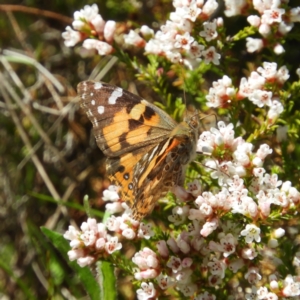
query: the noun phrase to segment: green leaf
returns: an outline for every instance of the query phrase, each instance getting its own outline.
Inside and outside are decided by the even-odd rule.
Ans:
[[[44,227],[41,227],[42,232],[50,239],[53,244],[60,252],[65,259],[78,276],[83,286],[92,300],[99,300],[101,295],[100,291],[100,287],[97,282],[90,269],[87,267],[81,268],[75,261],[71,262],[68,258],[67,253],[70,249],[68,242],[64,239],[62,235],[56,232],[50,230]]]
[[[114,268],[112,264],[108,262],[104,261],[100,261],[98,265],[100,285],[101,287],[101,299],[104,300],[108,300],[117,299],[116,278],[114,272]]]
[[[50,196],[33,192],[29,192],[28,194],[40,200],[49,202],[54,203],[58,204],[56,205],[61,205],[82,211],[86,212],[86,207],[78,204],[61,200],[57,200],[53,198]],[[104,213],[95,209],[88,208],[88,216],[94,216],[98,217],[103,218],[104,214]]]

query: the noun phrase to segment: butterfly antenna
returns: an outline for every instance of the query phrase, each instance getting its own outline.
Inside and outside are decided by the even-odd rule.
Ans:
[[[187,107],[186,92],[185,88],[186,84],[185,83],[184,68],[181,66],[180,65],[181,73],[180,71],[182,80],[183,94],[183,98],[185,106],[184,117],[188,116],[187,115]]]

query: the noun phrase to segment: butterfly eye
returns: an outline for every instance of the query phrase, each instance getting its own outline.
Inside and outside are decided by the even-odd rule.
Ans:
[[[189,122],[189,126],[193,129],[197,129],[199,125],[199,120],[198,115],[193,115],[195,116],[192,116]]]

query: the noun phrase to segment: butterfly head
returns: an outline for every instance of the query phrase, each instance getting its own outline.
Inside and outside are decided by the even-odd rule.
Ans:
[[[187,111],[184,118],[184,121],[187,125],[189,129],[190,133],[191,134],[196,136],[194,137],[198,137],[200,133],[200,116],[198,111],[189,112]]]

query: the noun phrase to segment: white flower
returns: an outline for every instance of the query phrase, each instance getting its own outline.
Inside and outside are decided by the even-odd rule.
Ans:
[[[265,287],[261,287],[257,290],[256,294],[257,293],[258,300],[259,299],[270,299],[266,297],[269,295],[268,294],[268,289]]]
[[[263,23],[259,26],[259,30],[258,30],[261,35],[265,37],[267,37],[271,32],[271,26],[269,24]]]
[[[82,46],[87,49],[93,49],[97,50],[99,55],[107,55],[113,52],[113,47],[107,43],[99,40],[93,39],[85,39]]]
[[[210,234],[216,229],[217,229],[218,225],[218,219],[215,218],[210,221],[208,221],[204,224],[202,230],[201,228],[200,234],[205,237],[206,237]]]
[[[265,159],[267,155],[272,154],[273,150],[269,147],[270,146],[266,144],[262,144],[258,150],[257,149],[256,156],[257,156],[263,160]]]
[[[289,297],[299,296],[300,294],[300,282],[295,280],[292,275],[289,275],[285,278],[284,283],[284,288],[282,292],[284,296]]]
[[[181,259],[173,256],[172,255],[167,263],[167,267],[168,267],[175,273],[176,273],[182,269]]]
[[[216,296],[212,294],[209,294],[207,291],[203,293],[198,295],[193,299],[195,300],[216,300]]]
[[[80,32],[76,31],[75,31],[69,26],[67,26],[66,29],[66,31],[62,33],[62,38],[63,36],[65,46],[69,47],[73,47],[74,46],[79,42],[81,41],[81,36]]]
[[[188,50],[190,49],[192,42],[193,44],[194,38],[187,32],[185,32],[184,35],[177,34],[175,38],[174,48],[182,48]]]
[[[148,25],[143,25],[140,29],[141,34],[144,36],[153,36],[154,34],[154,30],[147,26]]]
[[[254,240],[259,243],[261,241],[260,232],[261,232],[260,228],[253,224],[247,224],[245,229],[241,231],[241,235],[244,236],[245,236],[246,243],[252,243]]]
[[[204,58],[205,63],[208,64],[212,62],[213,63],[216,65],[218,65],[220,64],[219,59],[220,61],[221,56],[220,54],[216,52],[216,50],[214,46],[212,46],[207,49],[203,51],[202,50],[202,54]]]
[[[290,10],[290,21],[293,22],[300,22],[300,6],[293,8]]]
[[[172,215],[168,216],[168,220],[173,223],[175,224],[173,225],[179,225],[183,223],[186,219],[188,215],[189,211],[189,205],[188,207],[187,205],[182,207],[178,206],[177,206],[172,209]]]
[[[214,275],[218,275],[220,278],[224,278],[225,274],[226,266],[224,262],[214,257],[207,265],[209,267],[210,273]]]
[[[111,237],[109,234],[107,237],[107,241],[105,245],[106,252],[110,254],[116,251],[121,249],[122,248],[122,244],[118,242],[118,237]]]
[[[103,30],[104,37],[105,39],[108,43],[112,43],[114,34],[116,29],[116,22],[111,20],[110,20],[108,21],[107,21]]]
[[[265,10],[261,18],[261,20],[262,22],[267,24],[280,23],[282,20],[282,16],[285,12],[285,10],[280,8],[272,8],[274,9]]]
[[[118,192],[118,187],[114,186],[115,185],[110,185],[107,189],[103,191],[103,195],[102,200],[105,201],[112,201],[114,202],[119,200],[120,198],[117,192]]]
[[[86,256],[84,257],[79,258],[78,257],[77,262],[80,267],[84,267],[88,265],[90,265],[94,262],[95,258],[90,256]]]
[[[220,239],[221,251],[223,252],[223,256],[226,257],[227,257],[231,254],[235,252],[235,250],[237,242],[236,238],[230,233],[227,234],[227,235]]]
[[[132,259],[133,263],[135,263],[138,267],[140,270],[144,270],[152,268],[158,268],[159,266],[159,262],[155,252],[153,252],[150,248],[144,247],[143,250],[140,251],[136,253],[135,254]]]
[[[201,10],[197,5],[196,1],[192,0],[189,5],[190,6],[181,7],[176,9],[176,13],[177,13],[183,18],[188,19],[193,22],[195,22],[198,16],[200,15],[201,11]]]
[[[247,5],[247,1],[245,0],[225,0],[225,4],[226,10],[225,8],[224,14],[228,17],[236,16],[237,15],[241,14],[243,8]]]
[[[261,22],[261,20],[259,16],[253,15],[251,15],[247,17],[247,20],[251,26],[258,27],[259,27],[259,26]]]
[[[272,106],[272,97],[273,95],[271,91],[260,90],[258,88],[256,91],[255,89],[251,95],[249,95],[249,100],[259,107],[262,107],[266,105],[268,106]]]
[[[273,48],[275,54],[279,55],[285,52],[285,51],[284,47],[280,44],[276,44],[274,48],[274,50]]]
[[[142,282],[141,287],[141,289],[138,289],[136,293],[137,293],[137,296],[138,300],[146,300],[155,297],[156,291],[152,282],[146,283],[147,282]]]
[[[150,237],[154,236],[154,232],[152,228],[151,224],[148,224],[140,223],[140,226],[139,227],[137,236],[140,238],[150,239]]]
[[[277,64],[275,62],[269,63],[271,62],[264,62],[263,65],[263,67],[258,67],[257,72],[261,74],[264,78],[269,79],[271,79],[276,78],[277,72]]]
[[[218,7],[218,2],[215,0],[207,0],[204,4],[202,8],[202,15],[209,16],[211,16],[215,11]]]
[[[284,82],[288,80],[290,76],[289,73],[289,72],[286,66],[285,65],[281,67],[280,67],[278,71],[277,72],[277,81],[283,84]]]
[[[242,251],[241,256],[245,259],[252,260],[256,257],[257,257],[258,254],[254,248],[243,248]]]
[[[247,41],[246,44],[247,51],[250,53],[252,53],[256,51],[259,52],[263,47],[263,40],[258,38],[255,38],[247,37],[246,40]]]
[[[262,276],[258,273],[258,268],[254,267],[250,267],[248,271],[244,276],[247,281],[251,284],[253,284],[257,283],[257,281],[261,280]]]
[[[202,54],[202,52],[204,48],[204,46],[197,43],[197,41],[193,41],[191,45],[190,44],[189,54],[191,58],[197,58],[201,56]]]
[[[126,44],[133,45],[139,47],[143,47],[145,44],[145,40],[139,36],[139,34],[132,30],[130,30],[129,34],[124,34],[124,41]]]
[[[291,31],[294,26],[294,23],[286,23],[283,21],[279,24],[278,29],[278,30],[282,35],[286,35],[286,34]]]
[[[163,275],[162,272],[156,279],[158,284],[160,288],[164,290],[171,286],[173,282],[172,278],[167,275]]]
[[[104,21],[102,20],[103,22],[100,22],[102,18],[101,17],[98,13],[99,11],[97,4],[93,4],[92,6],[86,5],[85,4],[84,8],[79,11],[75,11],[74,14],[74,20],[72,24],[73,28],[77,30],[81,30],[85,24],[85,22],[89,22],[93,23],[97,26],[96,27],[100,25],[100,23],[102,23],[101,25],[102,29],[104,26]]]
[[[217,26],[216,22],[216,18],[213,22],[204,22],[203,24],[204,30],[200,32],[200,36],[204,37],[208,42],[214,39],[218,36],[218,34],[216,30]]]
[[[282,104],[279,101],[275,100],[272,103],[272,105],[267,115],[269,120],[273,121],[275,119],[282,113],[284,109]]]

